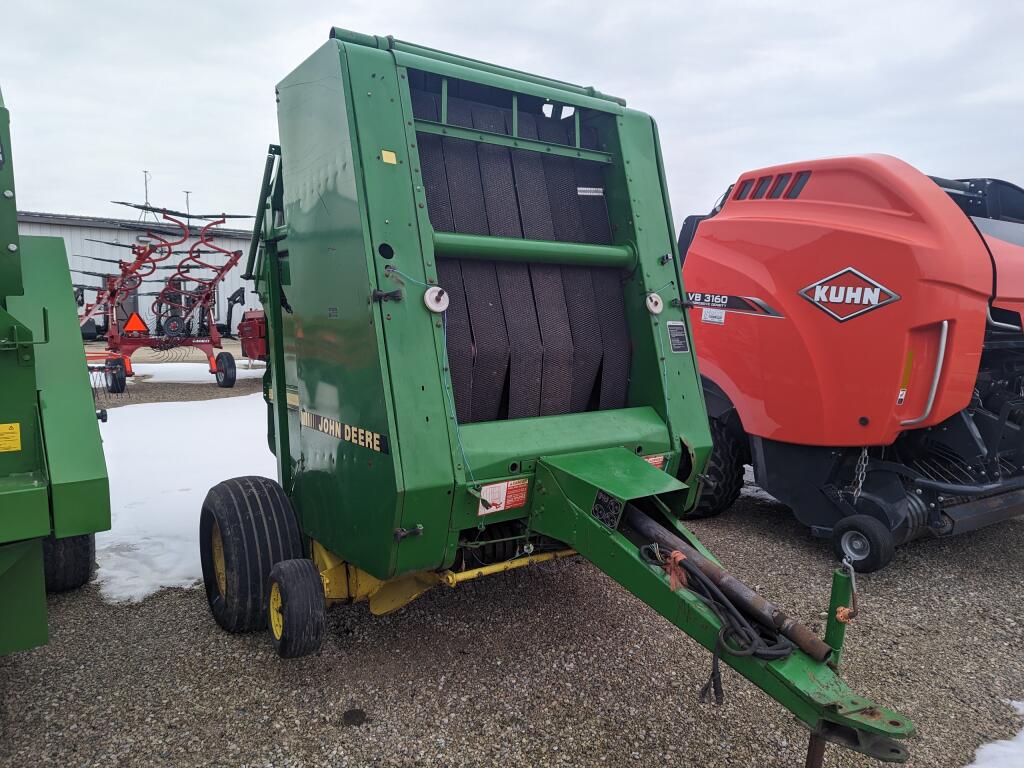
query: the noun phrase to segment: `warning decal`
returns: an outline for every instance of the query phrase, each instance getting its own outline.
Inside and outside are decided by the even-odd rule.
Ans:
[[[15,452],[22,450],[20,431],[20,423],[2,423],[0,426],[0,452]]]
[[[643,457],[646,462],[658,469],[664,469],[666,456],[659,454],[657,455],[648,455]]]
[[[528,478],[521,478],[485,485],[480,489],[481,500],[478,506],[478,516],[482,516],[525,506],[527,499],[529,482]],[[489,507],[485,505],[484,501],[488,503]]]
[[[681,321],[667,321],[666,325],[668,332],[671,350],[675,353],[685,353],[689,352],[689,347],[685,323]]]

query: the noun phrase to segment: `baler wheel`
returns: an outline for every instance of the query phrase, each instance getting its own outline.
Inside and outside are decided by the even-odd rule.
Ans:
[[[294,658],[314,653],[320,648],[326,629],[326,609],[323,584],[320,574],[312,560],[301,558],[282,561],[276,564],[270,573],[267,609],[267,622],[272,642],[279,656],[283,658]]]
[[[743,447],[733,431],[719,419],[711,418],[709,423],[713,446],[705,471],[707,478],[696,506],[686,517],[691,518],[704,518],[716,516],[727,510],[739,497],[744,478]]]
[[[47,592],[62,592],[77,589],[88,582],[95,568],[95,534],[86,534],[56,539],[52,534],[43,539],[44,573]]]
[[[272,479],[253,476],[228,479],[210,489],[203,504],[200,519],[200,552],[204,583],[211,611],[218,624],[228,632],[237,633],[261,629],[266,626],[267,579],[276,562],[302,557],[302,546],[296,517],[282,488]]]
[[[216,358],[216,379],[218,387],[225,388],[232,388],[236,380],[236,368],[235,361],[232,354],[228,352],[220,352]]]
[[[858,514],[842,518],[833,529],[832,537],[834,553],[841,559],[849,559],[857,572],[873,572],[881,569],[894,558],[894,544],[893,537],[888,527],[876,518],[865,514]]]

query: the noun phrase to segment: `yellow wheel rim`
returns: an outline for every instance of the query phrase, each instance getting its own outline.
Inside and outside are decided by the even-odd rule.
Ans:
[[[270,628],[275,640],[280,640],[282,636],[284,620],[281,610],[282,606],[282,601],[279,586],[277,582],[272,582],[269,600],[269,612]]]
[[[214,521],[211,534],[211,547],[217,586],[219,592],[222,597],[226,597],[226,570],[223,543],[219,526],[216,521]]]

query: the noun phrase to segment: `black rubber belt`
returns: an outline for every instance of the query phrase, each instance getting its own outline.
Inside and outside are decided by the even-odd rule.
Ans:
[[[631,357],[631,345],[625,311],[620,271],[609,268],[592,269],[592,277],[603,344],[603,353],[598,406],[600,410],[625,407]],[[611,242],[609,219],[604,194],[604,180],[601,167],[592,161],[574,160],[577,185],[577,193],[585,242],[607,244]],[[599,143],[595,129],[583,127],[580,144],[585,148],[596,149]]]
[[[457,420],[463,424],[472,420],[472,403],[473,345],[460,261],[452,259],[437,259],[437,270],[439,283],[449,295],[449,308],[445,315],[446,348],[453,390]],[[440,136],[418,132],[417,137],[419,148],[421,170],[427,201],[428,214],[433,228],[439,231],[454,231],[454,221],[448,190],[448,184]],[[412,91],[413,114],[418,118],[436,121],[438,109],[436,95]]]
[[[508,338],[495,267],[492,262],[466,258],[462,263],[462,274],[474,346],[471,421],[492,421],[499,417],[508,367],[509,353]],[[466,140],[443,138],[442,144],[456,232],[487,235],[489,232],[476,145]],[[451,124],[464,127],[473,127],[470,102],[450,97],[448,107],[448,117]]]
[[[542,364],[542,346],[529,270],[526,264],[504,261],[495,265],[508,337],[510,355],[508,393],[508,419],[540,416]],[[522,238],[515,182],[509,150],[499,146],[479,144],[478,154],[489,232],[493,236]],[[501,111],[496,107],[474,104],[472,108],[473,127],[493,133],[505,133],[505,122]]]
[[[543,348],[540,402],[540,415],[545,416],[569,413],[571,408],[571,392],[573,361],[573,343],[560,266],[552,264],[533,263],[529,266],[538,323]],[[541,156],[534,152],[512,151],[512,157],[523,235],[526,239],[555,240],[555,234]],[[518,126],[520,137],[537,140],[536,123],[530,113],[520,113]],[[511,111],[506,113],[507,132],[511,133]]]
[[[561,273],[574,354],[573,358],[570,397],[570,412],[587,411],[601,364],[603,348],[596,301],[589,267],[562,266]],[[556,241],[583,242],[582,221],[580,215],[576,182],[572,161],[568,158],[543,156],[543,164],[553,225]],[[549,142],[566,143],[566,127],[555,119],[537,118],[538,139]]]

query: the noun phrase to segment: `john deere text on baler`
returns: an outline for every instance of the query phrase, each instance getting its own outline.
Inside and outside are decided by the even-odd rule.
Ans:
[[[110,511],[106,471],[95,410],[90,391],[63,239],[50,237],[18,237],[16,203],[8,114],[0,95],[0,606],[0,655],[46,643],[48,638],[45,590],[62,591],[82,586],[89,578],[94,564],[94,532],[110,528]]]
[[[896,158],[878,155],[798,163],[744,173],[709,217],[689,217],[680,238],[696,343],[715,445],[698,514],[718,514],[738,496],[745,463],[753,463],[757,483],[788,506],[815,535],[831,536],[837,554],[864,571],[879,569],[892,559],[894,546],[920,537],[959,534],[1024,512],[1024,337],[1021,330],[1024,286],[1024,189],[991,178],[953,181],[928,177]]]
[[[212,614],[229,632],[268,628],[282,657],[315,652],[325,632],[325,603],[366,600],[375,615],[396,609],[426,591],[578,552],[791,710],[815,734],[887,760],[906,759],[897,740],[914,732],[910,721],[851,693],[835,674],[840,624],[831,621],[831,646],[726,572],[677,519],[694,503],[710,440],[681,297],[677,255],[656,131],[651,119],[596,91],[396,41],[334,29],[330,39],[277,88],[281,145],[269,153],[247,274],[255,277],[266,315],[246,314],[243,346],[268,358],[269,442],[278,459],[279,483],[256,477],[230,479],[210,490],[201,512],[200,537],[204,577]]]

